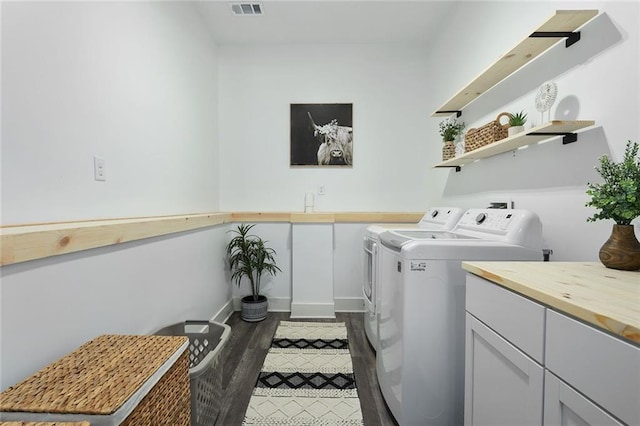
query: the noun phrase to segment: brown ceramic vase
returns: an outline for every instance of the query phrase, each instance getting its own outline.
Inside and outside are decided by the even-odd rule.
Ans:
[[[611,235],[599,251],[599,257],[604,266],[613,269],[633,271],[640,269],[640,244],[635,235],[633,225],[622,225],[614,224]]]

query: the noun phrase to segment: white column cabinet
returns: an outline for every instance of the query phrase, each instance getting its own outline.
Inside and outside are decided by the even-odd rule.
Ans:
[[[292,291],[291,318],[335,318],[335,313],[333,281],[333,225],[325,223],[292,224]]]
[[[467,277],[466,300],[465,398],[465,426],[478,425],[514,425],[575,426],[640,425],[640,347],[554,310],[470,273]]]

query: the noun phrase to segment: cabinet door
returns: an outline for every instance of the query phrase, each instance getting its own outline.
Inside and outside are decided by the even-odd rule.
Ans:
[[[548,308],[546,330],[546,368],[573,388],[614,416],[628,425],[640,426],[640,347]]]
[[[548,371],[545,371],[544,426],[616,426],[623,425],[600,408]]]
[[[541,425],[543,413],[543,368],[533,360],[470,314],[466,312],[465,388],[465,426],[476,425]]]

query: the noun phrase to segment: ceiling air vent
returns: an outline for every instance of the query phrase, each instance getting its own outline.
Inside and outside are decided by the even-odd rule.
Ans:
[[[263,11],[262,4],[257,2],[253,2],[249,3],[230,3],[231,8],[233,15],[262,15]]]

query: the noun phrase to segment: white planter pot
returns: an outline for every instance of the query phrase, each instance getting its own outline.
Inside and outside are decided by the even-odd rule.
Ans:
[[[520,133],[524,131],[524,126],[513,126],[508,128],[508,136],[512,136],[516,134]]]

